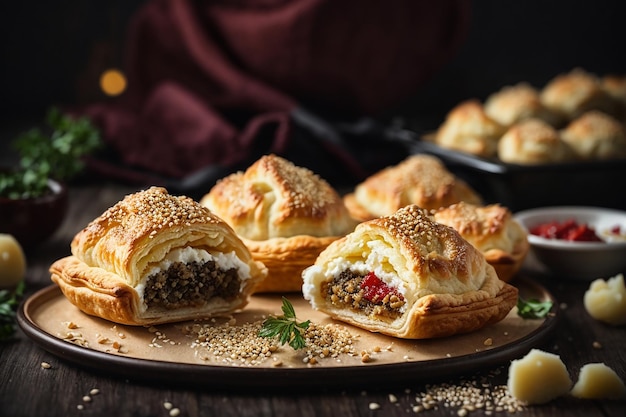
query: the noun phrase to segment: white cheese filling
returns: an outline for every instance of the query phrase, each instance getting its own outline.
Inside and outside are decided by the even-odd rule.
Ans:
[[[220,269],[227,270],[235,268],[241,283],[242,288],[245,281],[250,278],[250,266],[238,258],[234,251],[229,253],[220,253],[212,254],[203,249],[188,247],[171,250],[163,260],[149,268],[135,288],[142,298],[147,280],[147,278],[162,271],[169,269],[171,265],[177,262],[187,264],[195,262],[202,264],[207,262],[213,260]]]

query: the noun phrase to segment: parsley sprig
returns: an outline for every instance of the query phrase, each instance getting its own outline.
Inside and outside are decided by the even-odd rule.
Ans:
[[[546,317],[550,311],[553,305],[552,301],[542,301],[535,299],[530,299],[526,300],[520,297],[517,303],[518,312],[517,314],[521,317],[527,319],[537,319]]]
[[[310,326],[310,320],[298,323],[293,305],[284,297],[282,297],[282,316],[269,316],[263,323],[258,336],[271,338],[278,337],[281,344],[288,343],[293,349],[298,350],[306,347],[306,341],[302,332]]]
[[[6,340],[14,334],[16,329],[15,325],[16,309],[23,295],[25,285],[23,280],[20,282],[13,291],[7,290],[0,290],[0,340]]]
[[[0,171],[0,196],[12,199],[31,198],[43,195],[48,191],[48,179],[55,179],[61,181],[69,180],[81,171],[84,167],[83,157],[91,153],[101,146],[101,138],[99,130],[85,117],[75,118],[62,114],[58,109],[53,107],[48,111],[46,119],[50,133],[34,128],[18,136],[12,144],[19,154],[19,167],[11,171]]]

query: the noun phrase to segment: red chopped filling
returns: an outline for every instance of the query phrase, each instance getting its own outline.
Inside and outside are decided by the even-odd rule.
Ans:
[[[535,235],[550,239],[555,239],[572,241],[601,242],[603,241],[596,233],[594,229],[584,224],[579,224],[574,220],[568,220],[561,223],[555,221],[541,224],[530,229],[530,233]]]
[[[363,295],[364,298],[373,303],[381,303],[384,298],[388,295],[394,295],[398,297],[398,299],[403,300],[403,296],[394,288],[391,287],[385,283],[372,272],[370,272],[361,280],[360,288],[364,290]]]

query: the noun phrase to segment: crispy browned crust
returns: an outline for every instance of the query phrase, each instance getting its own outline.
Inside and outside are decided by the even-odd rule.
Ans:
[[[374,174],[356,186],[354,192],[344,195],[344,202],[352,217],[361,221],[367,221],[381,216],[390,215],[406,205],[413,204],[425,209],[435,209],[447,206],[460,201],[465,201],[476,204],[480,204],[482,200],[481,196],[464,181],[451,173],[437,157],[423,154],[410,156],[398,164],[384,169]]]
[[[527,165],[564,162],[572,160],[574,155],[572,151],[569,147],[561,138],[557,130],[553,127],[541,120],[537,119],[527,119],[512,126],[502,137],[498,143],[498,156],[503,162]]]
[[[498,204],[493,204],[485,206],[479,206],[461,202],[448,207],[433,211],[434,219],[438,222],[454,228],[460,235],[483,253],[487,262],[493,266],[501,280],[509,282],[520,269],[530,249],[527,234],[523,227],[516,222],[510,210]]]
[[[594,110],[585,113],[568,124],[561,132],[561,137],[573,150],[579,159],[586,160],[620,158],[626,157],[626,130],[623,124],[613,117],[599,111]]]
[[[250,250],[254,259],[263,263],[268,269],[267,278],[256,287],[256,292],[286,292],[301,291],[301,274],[303,269],[313,263],[318,254],[331,242],[351,231],[357,223],[350,215],[337,191],[325,181],[308,169],[297,166],[285,159],[274,155],[267,155],[260,158],[245,171],[230,175],[221,180],[201,199],[201,203],[232,226]]]
[[[565,122],[571,121],[590,110],[599,110],[609,114],[615,114],[615,102],[602,86],[601,80],[595,75],[580,68],[575,68],[569,72],[560,74],[555,77],[546,84],[540,93],[540,97],[543,104],[554,112],[561,115]]]
[[[478,100],[472,99],[461,102],[450,111],[441,126],[436,131],[434,141],[440,146],[446,148],[460,151],[487,158],[495,156],[497,151],[497,143],[504,132],[505,127],[487,115],[481,103]]]

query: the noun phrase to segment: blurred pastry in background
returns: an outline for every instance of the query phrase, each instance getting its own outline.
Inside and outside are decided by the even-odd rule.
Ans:
[[[539,91],[528,83],[524,82],[517,83],[519,84],[504,87],[500,90],[490,95],[486,100],[484,106],[485,113],[494,120],[504,126],[509,127],[518,122],[531,118],[537,118],[542,120],[551,125],[557,125],[560,119],[541,102]]]
[[[613,117],[598,111],[589,111],[573,121],[561,132],[561,137],[570,147],[575,153],[578,158],[585,160],[622,158],[626,157],[626,135],[624,126],[618,120]]]
[[[503,135],[498,144],[498,156],[504,162],[509,163],[527,165],[534,164],[557,163],[564,162],[572,159],[573,153],[569,147],[560,137],[559,133],[555,128],[543,121],[538,119],[528,119],[513,126]]]
[[[460,151],[487,158],[496,156],[498,141],[504,132],[506,128],[487,115],[482,105],[478,100],[473,99],[462,102],[453,108],[448,114],[444,122],[438,129],[434,135],[434,142],[440,146],[449,149]]]
[[[344,202],[352,217],[360,221],[370,220],[382,216],[393,214],[399,209],[410,204],[414,204],[428,210],[448,206],[461,200],[481,205],[482,197],[471,186],[448,170],[440,159],[434,156],[423,154],[416,154],[408,157],[396,165],[388,167],[374,174],[355,187],[354,191],[344,196]]]
[[[256,287],[255,292],[300,292],[302,285],[301,271],[313,263],[321,251],[333,241],[352,231],[356,224],[345,207],[342,198],[330,184],[307,168],[297,166],[285,159],[275,155],[264,155],[244,172],[234,173],[218,181],[201,200],[202,204],[230,225],[250,250],[254,259],[263,263],[268,268],[268,276]]]
[[[615,102],[608,93],[604,90],[598,77],[580,68],[576,68],[569,72],[558,75],[546,84],[541,92],[540,97],[544,105],[554,112],[562,117],[564,124],[578,117],[589,110],[599,110],[609,114],[615,114],[616,109]]]
[[[615,102],[617,109],[615,116],[623,123],[626,123],[626,75],[606,74],[601,80],[602,89],[608,93]]]
[[[515,275],[520,269],[529,251],[530,247],[526,230],[515,220],[511,211],[507,208],[498,204],[493,204],[482,206],[461,202],[447,207],[441,208],[432,212],[435,221],[453,228],[466,240],[483,253],[487,262],[493,266],[499,278],[506,282],[510,282]]]

